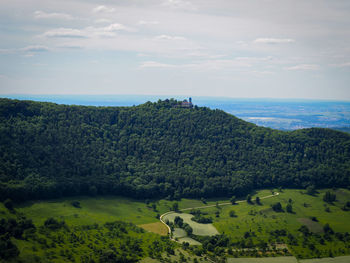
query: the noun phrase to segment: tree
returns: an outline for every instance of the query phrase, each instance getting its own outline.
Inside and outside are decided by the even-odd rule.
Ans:
[[[324,201],[330,203],[334,202],[336,199],[336,194],[335,194],[330,191],[328,191],[324,194],[323,199]]]
[[[324,232],[329,234],[333,234],[335,232],[333,230],[328,223],[326,223],[323,228]]]
[[[237,216],[234,210],[232,210],[229,212],[229,216],[232,217],[237,217]]]
[[[155,203],[152,203],[152,205],[153,211],[157,211],[157,208]]]
[[[180,229],[183,225],[183,219],[181,217],[177,216],[174,218],[174,224],[180,227]]]
[[[178,203],[176,201],[174,204],[173,202],[172,209],[173,211],[177,212],[179,207]]]
[[[293,213],[293,210],[291,202],[290,204],[289,202],[286,206],[286,211],[289,213]]]
[[[261,205],[261,202],[259,197],[257,196],[255,200],[255,202],[259,205]]]
[[[232,196],[230,200],[230,201],[232,205],[236,204],[236,197],[234,196]]]
[[[8,210],[12,211],[14,209],[12,200],[11,199],[7,199],[4,201],[4,205]]]
[[[283,212],[282,206],[280,202],[278,202],[272,205],[272,209],[276,212]]]
[[[313,185],[311,185],[306,188],[306,193],[309,195],[314,195],[316,192],[315,186]]]
[[[188,235],[191,235],[193,231],[192,227],[190,225],[186,224],[184,228],[184,229]]]
[[[248,194],[246,198],[247,202],[247,203],[252,204],[251,198],[253,197],[249,194]]]

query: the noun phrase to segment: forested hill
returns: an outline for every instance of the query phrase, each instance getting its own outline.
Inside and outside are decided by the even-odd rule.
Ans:
[[[283,132],[257,126],[241,120],[220,110],[213,110],[203,107],[186,108],[172,107],[179,102],[172,100],[159,101],[155,103],[148,102],[139,106],[129,107],[93,107],[60,105],[49,103],[0,99],[0,197],[21,200],[36,198],[46,198],[82,194],[115,194],[141,198],[162,197],[177,198],[181,196],[192,197],[203,197],[243,195],[256,188],[276,186],[301,188],[310,185],[318,187],[349,186],[350,170],[350,135],[327,129],[311,129],[288,132]]]

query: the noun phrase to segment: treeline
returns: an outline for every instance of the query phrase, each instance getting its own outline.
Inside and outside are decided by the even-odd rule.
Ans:
[[[256,126],[239,119],[220,110],[211,110],[205,107],[194,107],[193,109],[173,108],[178,102],[172,99],[130,107],[92,107],[59,105],[51,103],[0,99],[0,198],[20,200],[49,198],[72,195],[82,195],[113,194],[141,198],[166,197],[170,199],[184,197],[243,196],[253,189],[267,187],[306,187],[311,185],[315,187],[348,187],[350,175],[350,135],[328,129],[308,129],[289,132],[284,132]]]

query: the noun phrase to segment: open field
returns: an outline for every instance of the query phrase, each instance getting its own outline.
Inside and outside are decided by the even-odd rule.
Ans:
[[[349,263],[350,261],[350,256],[341,256],[333,258],[329,258],[311,259],[301,260],[298,262],[303,263]]]
[[[157,223],[152,223],[139,225],[139,226],[147,231],[155,233],[160,235],[165,236],[168,234],[168,229],[164,224],[160,222],[155,222]]]
[[[165,216],[164,215],[164,220],[169,220],[169,222],[174,222],[174,218],[177,216],[181,217],[185,223],[189,224],[192,227],[194,236],[195,235],[204,236],[212,236],[218,234],[220,234],[219,233],[215,227],[211,224],[201,224],[193,221],[190,219],[194,216],[193,215],[184,213],[172,213]]]
[[[75,225],[80,225],[96,223],[103,223],[118,220],[122,220],[136,224],[145,224],[159,221],[156,217],[157,213],[151,207],[147,207],[145,203],[140,201],[121,197],[114,197],[110,196],[104,197],[81,197],[75,197],[45,201],[38,201],[28,202],[16,207],[17,211],[24,213],[28,217],[33,219],[34,223],[41,224],[49,217],[54,217],[63,219],[68,222]],[[81,208],[77,208],[71,205],[72,200],[80,202]]]
[[[319,237],[312,238],[306,244],[302,238],[302,233],[298,230],[303,224],[311,226],[309,230],[322,234],[324,225],[328,223],[335,232],[345,233],[350,231],[350,212],[341,209],[346,202],[350,200],[350,191],[345,189],[339,189],[334,192],[337,194],[337,201],[332,204],[327,204],[322,200],[325,190],[321,190],[313,196],[305,194],[303,190],[292,190],[283,190],[278,197],[263,199],[261,201],[261,205],[254,204],[242,203],[232,206],[223,206],[219,208],[211,208],[202,210],[209,213],[214,220],[214,225],[220,233],[224,233],[237,242],[242,240],[247,231],[249,238],[255,243],[264,240],[268,243],[274,242],[279,243],[289,243],[288,239],[278,235],[271,240],[271,232],[277,230],[286,230],[296,238],[297,242],[293,245],[287,245],[293,254],[300,258],[305,258],[319,256],[323,257],[328,256],[330,248],[333,256],[340,255],[345,251],[350,254],[350,251],[342,241],[334,239],[329,242],[326,241],[324,245],[319,245]],[[270,206],[277,202],[281,202],[284,212],[274,212]],[[286,205],[291,202],[293,209],[293,213],[286,213]],[[261,197],[272,192],[264,189],[256,194]],[[229,214],[231,210],[235,211],[236,217],[230,217]],[[316,217],[317,222],[311,221],[310,217]],[[325,211],[325,207],[329,207],[330,212]],[[214,216],[217,211],[219,211],[219,217]],[[256,200],[254,195],[251,200]]]
[[[170,222],[177,214],[192,226],[195,235],[214,235],[218,233],[227,235],[233,243],[251,240],[254,245],[262,241],[272,245],[288,247],[289,252],[298,258],[328,257],[330,253],[334,256],[350,254],[349,243],[338,240],[334,235],[330,240],[324,240],[324,244],[320,244],[320,240],[324,238],[323,227],[327,222],[335,232],[343,233],[350,232],[350,211],[341,210],[350,199],[350,191],[346,189],[331,190],[337,195],[337,200],[332,204],[325,203],[322,198],[326,190],[320,190],[314,195],[307,195],[304,190],[287,189],[280,192],[280,195],[265,199],[261,198],[261,205],[255,203],[255,196],[262,197],[272,195],[272,190],[262,190],[257,192],[252,196],[253,204],[242,202],[235,205],[229,205],[214,207],[200,209],[214,219],[211,231],[209,225],[197,223],[189,219],[193,216],[185,213],[178,214],[174,213],[167,215]],[[45,201],[29,202],[15,206],[16,212],[32,219],[34,224],[39,228],[47,218],[52,217],[58,220],[64,220],[71,227],[80,227],[96,223],[100,225],[109,222],[119,220],[134,223],[149,231],[162,235],[166,235],[167,231],[166,227],[159,222],[159,215],[168,211],[176,201],[180,209],[225,203],[229,200],[218,201],[217,199],[208,200],[205,204],[200,200],[183,199],[179,201],[157,200],[151,200],[147,202],[114,196],[96,197],[79,196],[75,197]],[[302,233],[298,230],[302,225],[306,225],[310,231],[315,233],[305,242]],[[292,245],[286,235],[271,236],[273,231],[284,230],[295,238],[296,242]],[[24,253],[30,253],[32,247],[24,241],[15,242]],[[281,202],[284,212],[275,212],[270,206],[277,202]],[[5,217],[14,217],[9,213],[5,213],[6,209],[0,204],[0,213]],[[293,214],[285,212],[287,203],[292,203]],[[72,201],[79,201],[81,208],[72,207]],[[230,217],[230,211],[235,211],[235,217]],[[178,234],[179,239],[186,237]],[[313,216],[317,220],[310,220]],[[236,243],[232,248],[238,247]],[[330,212],[325,212],[327,207]]]
[[[294,257],[271,257],[267,258],[229,258],[227,259],[227,263],[296,263],[298,262],[296,258]]]

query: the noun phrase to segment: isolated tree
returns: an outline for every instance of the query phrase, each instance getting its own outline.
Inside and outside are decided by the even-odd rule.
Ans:
[[[260,197],[257,196],[255,199],[255,202],[259,205],[261,205]]]
[[[333,230],[328,223],[326,223],[323,228],[324,232],[329,234],[333,234],[335,232]]]
[[[229,216],[232,217],[237,217],[235,212],[236,211],[232,210],[229,212]]]
[[[4,204],[4,205],[8,210],[12,211],[14,207],[13,208],[13,203],[11,199],[6,199],[3,204]]]
[[[289,203],[286,205],[286,211],[289,213],[293,213],[292,205]]]
[[[324,201],[330,203],[334,202],[336,199],[336,194],[335,194],[330,191],[328,191],[324,194],[323,199]]]
[[[236,204],[236,196],[232,196],[230,200],[230,201],[232,205]]]
[[[179,207],[178,203],[176,201],[174,204],[173,202],[172,209],[173,211],[177,212]]]
[[[251,198],[252,198],[250,194],[248,194],[246,198],[247,201],[250,205],[252,203]]]
[[[191,226],[187,224],[186,224],[184,228],[184,229],[188,235],[191,235],[193,232],[193,230]]]
[[[311,185],[306,188],[306,193],[309,195],[314,195],[316,192],[315,186],[313,185]]]
[[[276,212],[283,212],[282,206],[280,202],[278,202],[272,205],[272,209]]]
[[[152,203],[152,208],[155,212],[157,209],[156,204],[154,203]]]

